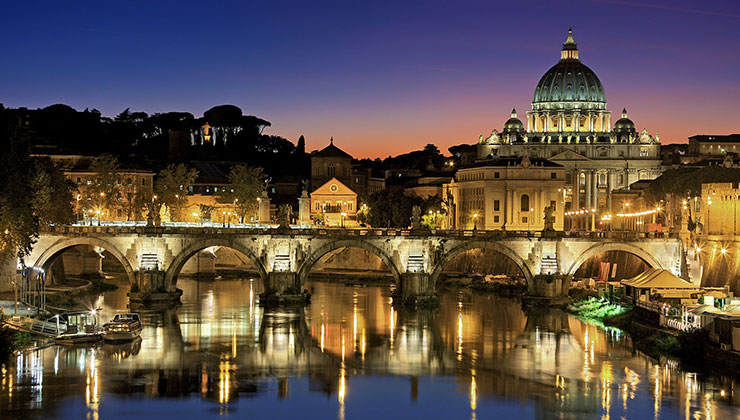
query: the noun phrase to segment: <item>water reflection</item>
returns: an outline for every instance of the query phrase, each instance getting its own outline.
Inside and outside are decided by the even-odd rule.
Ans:
[[[148,401],[162,401],[167,414],[188,413],[200,409],[228,417],[244,406],[318,418],[375,418],[380,408],[396,410],[399,416],[426,410],[427,416],[483,418],[502,411],[537,419],[701,418],[713,419],[738,418],[736,381],[725,378],[708,378],[679,370],[673,363],[655,361],[632,351],[629,339],[616,330],[605,331],[558,311],[523,312],[518,301],[471,293],[446,293],[439,312],[410,312],[394,307],[387,287],[364,287],[315,282],[310,306],[267,310],[259,305],[260,281],[250,280],[203,282],[181,280],[179,285],[184,291],[182,306],[142,313],[145,326],[140,340],[125,344],[76,347],[50,345],[22,353],[1,368],[0,406],[12,416],[47,418],[81,415],[96,420],[108,406],[117,407],[123,397],[128,407],[147,413]],[[125,307],[125,289],[104,294],[98,302],[108,314]],[[197,396],[198,405],[169,399]]]

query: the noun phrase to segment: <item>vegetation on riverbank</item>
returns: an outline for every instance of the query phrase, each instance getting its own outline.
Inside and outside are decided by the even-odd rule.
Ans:
[[[588,297],[585,299],[578,300],[573,302],[567,307],[568,311],[582,317],[597,320],[603,322],[606,317],[613,317],[621,314],[627,309],[620,305],[611,303],[606,299],[595,297]]]
[[[5,362],[13,352],[26,346],[32,343],[33,337],[30,333],[17,331],[6,327],[7,328],[0,328],[0,363]]]

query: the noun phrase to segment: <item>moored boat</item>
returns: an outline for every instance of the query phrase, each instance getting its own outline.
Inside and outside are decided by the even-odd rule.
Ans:
[[[99,325],[98,320],[97,311],[80,311],[68,312],[58,317],[66,320],[66,331],[56,336],[55,341],[59,344],[68,344],[89,343],[98,341],[102,338],[103,332]]]
[[[143,329],[138,313],[122,313],[120,314],[116,314],[111,321],[103,325],[105,341],[128,341],[136,339],[140,334]]]

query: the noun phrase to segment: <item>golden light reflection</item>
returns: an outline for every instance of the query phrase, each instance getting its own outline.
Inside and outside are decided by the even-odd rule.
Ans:
[[[476,373],[475,369],[472,369],[471,372],[470,398],[470,406],[471,410],[475,411],[477,408],[477,392]]]
[[[324,352],[325,348],[325,338],[326,324],[324,323],[325,324],[321,324],[320,346],[321,351]]]
[[[227,357],[221,360],[219,364],[219,403],[224,404],[228,404],[230,397],[230,392],[231,384],[230,380],[231,372],[231,364]]]
[[[340,367],[340,374],[338,390],[338,394],[337,398],[340,405],[339,412],[339,420],[345,420],[345,398],[347,390],[346,389],[346,368],[343,360]]]
[[[99,420],[100,386],[100,382],[98,365],[98,361],[95,357],[95,350],[92,350],[90,356],[90,362],[88,366],[88,371],[86,377],[86,401],[87,411],[86,418],[89,420]]]

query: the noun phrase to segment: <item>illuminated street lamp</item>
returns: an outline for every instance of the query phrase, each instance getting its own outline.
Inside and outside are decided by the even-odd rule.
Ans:
[[[473,214],[474,226],[473,230],[477,230],[477,223],[478,213]]]
[[[347,215],[347,213],[343,212],[339,215],[341,215],[341,227],[344,228],[344,219]]]

